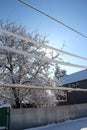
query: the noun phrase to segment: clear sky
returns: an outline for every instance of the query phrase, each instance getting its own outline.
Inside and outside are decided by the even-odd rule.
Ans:
[[[3,18],[1,19],[5,20],[8,18],[13,21],[16,21],[16,23],[24,25],[28,27],[30,31],[33,31],[38,30],[39,33],[43,35],[46,34],[50,44],[49,45],[53,46],[60,49],[61,48],[63,43],[65,43],[65,45],[64,50],[81,56],[86,57],[87,57],[87,38],[85,38],[61,25],[53,21],[39,13],[26,6],[17,0],[0,0],[0,18]],[[86,35],[87,35],[87,0],[25,0],[34,6],[61,21],[82,33]],[[87,65],[87,61],[82,60],[65,55],[62,55],[63,60],[67,62],[70,62],[76,64]],[[67,70],[68,74],[76,72],[82,70],[77,68],[61,66],[62,68]]]

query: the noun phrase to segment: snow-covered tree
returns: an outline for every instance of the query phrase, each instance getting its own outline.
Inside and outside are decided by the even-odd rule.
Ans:
[[[68,75],[67,74],[66,70],[61,69],[58,65],[56,65],[55,72],[55,76],[58,80],[60,77],[66,76],[64,75]]]
[[[47,62],[43,62],[42,60],[36,59],[32,57],[28,57],[23,55],[14,53],[9,51],[0,49],[0,83],[9,84],[22,84],[38,86],[46,87],[47,86],[53,86],[53,84],[52,80],[50,80],[49,76],[50,68],[52,65]],[[14,22],[10,22],[8,21],[4,22],[3,20],[0,20],[0,28],[3,29],[7,30],[14,33],[15,34],[20,35],[24,37],[28,38],[37,42],[41,44],[39,45],[41,46],[35,46],[30,42],[26,42],[23,40],[16,38],[12,37],[14,36],[3,34],[5,33],[0,33],[0,45],[3,45],[7,47],[11,47],[11,48],[24,51],[29,53],[30,54],[34,54],[43,58],[43,57],[47,55],[46,51],[41,45],[47,43],[46,38],[45,36],[42,36],[36,32],[34,33],[28,33],[27,29],[23,26],[22,25],[18,25]],[[34,104],[34,106],[45,106],[45,104],[52,105],[52,101],[54,105],[56,101],[56,97],[55,99],[54,95],[49,95],[47,91],[36,91],[23,89],[13,88],[3,88],[5,89],[0,88],[0,97],[2,97],[6,103],[7,102],[8,102],[13,105],[17,108],[20,108],[23,104],[27,103],[28,104]],[[53,58],[53,55],[51,55],[51,58]]]

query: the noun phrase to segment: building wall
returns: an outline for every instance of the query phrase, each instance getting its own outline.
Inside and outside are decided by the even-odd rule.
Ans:
[[[84,81],[80,81],[79,84],[79,88],[87,89],[87,80],[82,80]]]
[[[87,103],[87,92],[68,92],[67,103],[70,104],[76,104],[83,103]],[[80,81],[68,84],[64,85],[64,87],[78,88],[87,89],[87,80],[82,80],[84,81]]]
[[[22,130],[26,128],[34,127],[43,126],[41,125],[46,125],[54,123],[62,122],[64,121],[78,118],[87,117],[87,104],[79,104],[77,105],[67,105],[55,107],[43,108],[31,108],[27,109],[29,108],[21,109],[11,109],[10,116],[10,127],[11,129],[9,130]]]
[[[83,81],[74,82],[69,84],[63,85],[65,87],[78,88],[87,89],[87,80],[83,80]]]
[[[87,103],[87,92],[68,92],[68,104],[74,104]]]

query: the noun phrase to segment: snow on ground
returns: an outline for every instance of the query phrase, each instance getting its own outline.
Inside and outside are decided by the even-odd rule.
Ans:
[[[30,128],[25,130],[87,130],[87,118],[83,118],[81,119],[73,120],[72,122],[72,120],[61,123],[49,125],[35,128]]]

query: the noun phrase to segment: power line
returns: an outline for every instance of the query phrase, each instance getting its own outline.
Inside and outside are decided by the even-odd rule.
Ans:
[[[21,2],[34,10],[42,14],[56,22],[62,25],[76,33],[84,37],[85,38],[87,38],[87,36],[81,33],[75,29],[69,26],[63,22],[62,22],[59,20],[53,17],[42,11],[31,5],[23,0],[18,0]]]
[[[0,33],[1,32],[14,37],[15,38],[17,38],[23,40],[27,42],[29,42],[36,46],[37,45],[38,46],[39,45],[40,46],[41,45],[42,47],[51,49],[57,52],[60,52],[68,55],[74,57],[84,60],[87,60],[87,58],[85,57],[81,57],[83,56],[76,55],[72,53],[70,53],[66,51],[61,50],[47,45],[45,44],[41,44],[34,41],[29,39],[29,38],[24,37],[13,33],[8,31],[9,30],[6,30],[0,29]]]
[[[27,86],[29,85],[25,85],[19,84],[21,85],[17,84],[0,84],[0,88],[14,88],[25,89],[38,90],[61,90],[68,91],[72,91],[76,92],[74,91],[79,92],[87,92],[87,89],[74,88],[60,87],[53,87],[45,86],[47,87],[36,86],[38,87],[31,85]]]
[[[7,46],[0,45],[0,49],[5,50],[9,52],[17,53],[18,54],[30,57],[31,58],[32,57],[36,59],[38,59],[44,62],[45,64],[47,62],[52,64],[53,63],[54,63],[67,66],[79,68],[87,69],[87,66],[75,64],[67,62],[61,61],[56,60],[48,58],[49,57],[43,57],[33,54],[28,53],[24,51],[11,48]]]
[[[87,58],[86,57],[82,57],[78,55],[76,55],[72,53],[70,53],[66,51],[61,50],[57,48],[55,48],[51,46],[45,45],[47,44],[42,44],[42,47],[48,48],[54,50],[54,51],[63,53],[68,55],[74,57],[84,60],[87,60]]]

